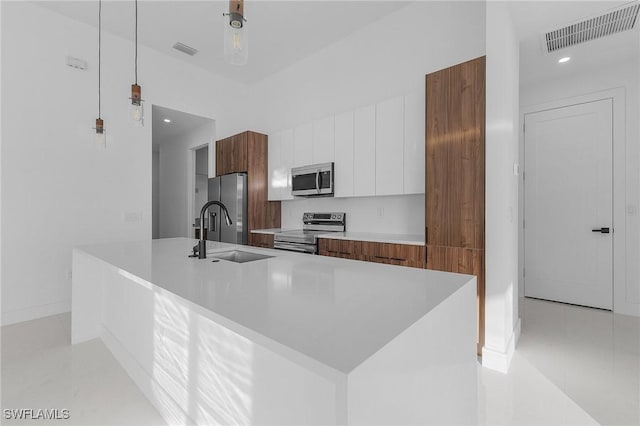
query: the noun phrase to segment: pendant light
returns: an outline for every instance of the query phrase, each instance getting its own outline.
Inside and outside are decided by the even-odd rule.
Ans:
[[[104,127],[104,122],[101,117],[101,20],[102,4],[102,0],[99,0],[98,5],[98,117],[95,123],[95,139],[97,144],[102,147],[106,148],[106,131]]]
[[[129,110],[129,116],[132,124],[139,127],[144,125],[143,120],[144,120],[143,101],[141,97],[141,88],[138,84],[138,0],[134,0],[135,6],[135,48],[134,70],[135,68],[135,83],[131,85],[131,104]]]
[[[244,0],[229,0],[229,13],[223,14],[224,20],[224,55],[226,60],[233,65],[246,65],[248,58],[248,32],[246,26],[246,20],[244,17]]]

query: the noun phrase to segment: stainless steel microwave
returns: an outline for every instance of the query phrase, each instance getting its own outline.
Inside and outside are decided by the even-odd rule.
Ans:
[[[293,168],[291,169],[292,187],[292,196],[333,196],[334,192],[334,162],[326,163]]]

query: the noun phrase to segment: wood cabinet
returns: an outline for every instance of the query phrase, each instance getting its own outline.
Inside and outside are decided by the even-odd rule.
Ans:
[[[484,343],[485,245],[484,232],[485,192],[484,188],[485,176],[485,58],[481,57],[431,74],[426,75],[426,174],[425,185],[426,265],[428,269],[475,274],[478,279],[478,348],[479,354]]]
[[[222,175],[232,173],[247,172],[248,148],[248,139],[245,132],[238,135],[236,135],[220,140],[216,142],[216,175]]]
[[[281,219],[281,206],[279,201],[268,201],[268,184],[269,180],[268,171],[268,135],[247,131],[216,142],[216,175],[232,173],[247,173],[248,230],[280,227]]]
[[[350,259],[403,266],[424,268],[425,250],[424,246],[402,244],[385,243],[321,238],[318,242],[318,250],[320,255]]]
[[[274,248],[274,234],[263,234],[249,233],[249,245],[252,246],[266,248]]]

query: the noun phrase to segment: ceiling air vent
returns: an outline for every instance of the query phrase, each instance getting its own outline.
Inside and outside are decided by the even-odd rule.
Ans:
[[[573,24],[554,30],[547,32],[543,34],[543,41],[546,47],[546,52],[551,53],[561,49],[631,29],[635,26],[640,8],[640,4],[636,2],[607,12],[601,15],[582,20]]]
[[[198,52],[198,50],[194,48],[179,42],[176,42],[173,46],[173,48],[188,55],[193,56]]]

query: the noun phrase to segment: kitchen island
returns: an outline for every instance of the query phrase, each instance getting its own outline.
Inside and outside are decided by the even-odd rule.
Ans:
[[[470,276],[219,243],[207,242],[208,259],[187,258],[197,240],[178,238],[141,242],[121,243],[75,248],[73,254],[72,344],[100,337],[169,424],[467,424],[476,422],[476,386],[475,277]],[[271,257],[244,263],[218,260],[213,257],[235,249]]]

